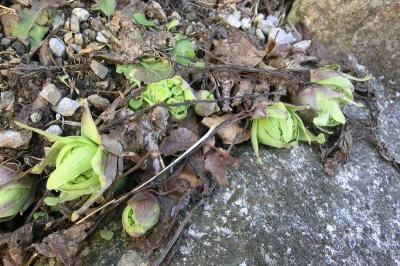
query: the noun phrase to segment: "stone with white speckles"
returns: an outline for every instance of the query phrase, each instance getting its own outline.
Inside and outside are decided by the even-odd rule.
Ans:
[[[75,112],[80,106],[78,102],[69,98],[66,97],[60,100],[60,101],[54,109],[55,111],[63,116],[72,116]]]

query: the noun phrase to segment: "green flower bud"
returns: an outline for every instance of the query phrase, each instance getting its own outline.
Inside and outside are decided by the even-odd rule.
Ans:
[[[252,120],[251,137],[251,141],[257,158],[259,158],[258,143],[278,148],[289,148],[298,144],[298,141],[308,141],[306,142],[316,141],[319,143],[323,143],[325,139],[323,134],[319,134],[318,136],[314,136],[310,131],[306,129],[301,119],[296,113],[297,110],[301,110],[301,108],[295,106],[287,105],[281,102],[278,102],[271,105],[266,108],[266,117]]]
[[[175,76],[170,79],[165,79],[161,81],[156,83],[152,83],[148,84],[147,89],[141,95],[141,96],[149,106],[155,105],[155,104],[163,102],[167,103],[169,105],[180,103],[187,101],[195,100],[195,97],[189,84],[185,81],[179,76]],[[189,108],[186,104],[181,106],[169,106],[169,111],[175,119],[183,119],[186,117],[188,108]]]
[[[46,197],[44,201],[47,205],[52,206],[68,201],[76,199],[82,196],[91,194],[91,196],[83,206],[77,212],[82,212],[88,208],[108,187],[117,173],[111,173],[106,177],[106,163],[110,153],[104,149],[102,141],[95,124],[91,116],[86,100],[83,100],[84,111],[82,115],[81,128],[81,135],[64,137],[53,135],[39,129],[33,128],[17,122],[20,127],[31,130],[46,137],[50,141],[54,142],[50,150],[42,163],[35,166],[31,172],[34,174],[40,174],[47,166],[51,165],[55,166],[55,170],[49,176],[46,186],[48,190],[55,190],[61,193],[56,197]]]
[[[325,67],[327,68],[322,68],[314,70],[311,70],[311,74],[310,81],[317,84],[322,85],[335,90],[343,94],[345,96],[341,99],[341,103],[346,104],[350,103],[355,104],[353,95],[354,91],[354,87],[351,80],[361,81],[365,81],[371,79],[369,75],[363,78],[357,78],[347,74],[341,73],[338,68],[338,71],[331,69],[333,68]]]
[[[0,222],[7,221],[11,219],[19,213],[21,213],[27,209],[32,202],[34,197],[35,191],[35,185],[33,181],[29,176],[25,176],[19,179],[16,179],[20,173],[13,170],[3,165],[0,165]]]
[[[304,119],[318,127],[332,127],[336,126],[340,124],[345,124],[346,120],[340,108],[340,102],[345,100],[346,96],[336,91],[323,86],[313,85],[302,90],[294,97],[292,97],[292,101],[297,105],[306,106],[310,107],[310,109],[302,111],[301,114]]]
[[[209,103],[197,103],[194,108],[195,111],[197,115],[206,117],[211,115],[214,113],[219,111],[219,108],[216,102],[211,102]],[[198,100],[215,100],[214,95],[210,92],[206,90],[200,90],[195,93],[197,101]]]
[[[136,195],[129,200],[126,207],[123,212],[122,217],[122,224],[126,232],[130,235],[136,237],[144,235],[144,234],[158,223],[160,216],[160,204],[156,196],[148,192],[144,192]]]

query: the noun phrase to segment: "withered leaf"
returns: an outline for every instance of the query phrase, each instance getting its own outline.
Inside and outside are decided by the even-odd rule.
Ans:
[[[185,150],[189,148],[198,140],[198,136],[187,128],[179,128],[171,131],[169,136],[163,139],[162,144],[161,142],[160,149],[161,153],[165,156],[173,155],[177,153]]]
[[[207,157],[205,161],[205,166],[206,170],[210,172],[217,180],[220,186],[225,186],[229,185],[228,179],[227,176],[227,171],[225,162],[224,158],[217,153],[208,156]]]
[[[216,42],[214,51],[213,53],[215,57],[219,58],[226,64],[233,64],[253,67],[260,63],[266,54],[266,52],[262,50],[258,50],[249,40],[247,36],[244,32],[238,30],[233,32],[227,39],[220,40]]]
[[[0,257],[1,259],[0,264],[7,265],[23,265],[27,257],[28,251],[28,246],[32,243],[33,239],[33,224],[29,223],[21,227],[15,231],[10,233],[0,234]]]
[[[236,123],[231,123],[227,125],[226,125],[217,131],[217,134],[221,139],[224,144],[231,144],[235,142],[235,144],[238,144],[246,141],[250,139],[250,135],[248,131],[242,128]],[[206,117],[202,120],[202,124],[210,128],[215,125],[218,125],[224,121],[232,117],[230,116],[232,115],[226,114],[222,116],[218,116]]]
[[[92,222],[76,225],[62,231],[53,233],[44,238],[40,244],[35,244],[33,245],[36,249],[38,253],[48,257],[54,257],[58,258],[61,262],[67,264],[73,261],[76,255],[78,255],[81,247],[81,243],[87,236],[86,230],[93,226]]]

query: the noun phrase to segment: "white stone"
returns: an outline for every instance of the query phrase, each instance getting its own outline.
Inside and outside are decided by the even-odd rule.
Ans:
[[[304,52],[308,49],[310,48],[312,41],[310,40],[304,40],[299,42],[298,42],[294,44],[293,43],[292,50],[295,52]]]
[[[32,135],[30,131],[20,131],[6,130],[1,132],[0,133],[0,148],[10,148],[15,149],[20,147],[26,144],[30,141]]]
[[[70,28],[73,33],[79,33],[80,31],[80,23],[78,17],[74,15],[71,16],[70,24]]]
[[[105,36],[104,35],[102,32],[98,32],[96,35],[96,39],[98,42],[108,44],[109,42],[108,38]]]
[[[65,56],[66,51],[66,47],[63,41],[58,38],[54,37],[49,40],[49,45],[50,49],[55,56],[61,58]]]
[[[82,45],[83,43],[83,35],[81,33],[77,33],[76,35],[75,33],[74,39],[74,43],[78,45]]]
[[[257,37],[261,40],[265,40],[265,36],[262,30],[258,28],[255,33]]]
[[[39,95],[39,96],[43,98],[48,102],[54,106],[55,105],[59,102],[62,96],[61,92],[60,92],[54,84],[50,83],[43,88]]]
[[[10,91],[2,91],[0,94],[0,110],[5,109],[11,104],[15,101],[15,97],[14,92]]]
[[[243,26],[241,26],[243,30],[246,30],[250,28],[251,26],[251,19],[249,18],[243,18],[241,21],[242,25]]]
[[[72,10],[72,14],[76,16],[80,22],[84,22],[84,21],[88,20],[88,19],[90,15],[90,14],[86,9],[80,8],[75,8]]]
[[[93,71],[99,78],[103,79],[107,76],[108,72],[108,68],[104,66],[104,65],[99,62],[95,60],[92,60],[90,66]]]
[[[78,102],[68,98],[66,97],[62,99],[61,100],[54,109],[54,111],[55,111],[63,116],[72,116],[75,112],[80,106]]]
[[[109,100],[96,94],[95,94],[88,96],[88,101],[96,108],[101,109],[105,109],[110,106],[110,104]]]
[[[59,136],[62,135],[62,130],[60,126],[58,125],[51,125],[50,127],[45,130],[47,132],[51,134]]]

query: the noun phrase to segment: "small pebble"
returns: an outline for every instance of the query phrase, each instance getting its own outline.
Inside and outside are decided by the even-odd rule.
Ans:
[[[64,34],[64,42],[67,44],[71,43],[73,40],[74,39],[73,34],[72,32],[66,32],[68,33]]]
[[[35,113],[32,113],[30,117],[32,122],[35,123],[39,122],[42,118],[42,113],[38,112],[33,112]]]
[[[11,104],[15,101],[15,97],[14,92],[10,91],[2,91],[0,94],[0,110],[5,109]]]
[[[61,58],[65,56],[66,51],[66,47],[62,40],[61,40],[58,38],[51,38],[49,41],[49,45],[50,49],[55,56]]]
[[[64,99],[63,97],[54,109],[54,111],[55,111],[63,116],[72,116],[75,112],[80,106],[78,102],[69,98],[65,97]]]
[[[103,33],[99,32],[98,32],[96,36],[96,39],[98,42],[108,44],[109,41],[107,37],[105,37]]]
[[[58,89],[54,84],[50,83],[43,88],[39,95],[47,101],[54,106],[59,102],[62,96],[61,92]]]
[[[310,48],[311,44],[312,41],[310,40],[305,40],[298,42],[294,44],[293,43],[292,50],[295,52],[304,52],[308,49]]]
[[[73,44],[72,45],[72,49],[73,47],[74,51],[78,52],[82,50],[82,46],[81,45]]]
[[[77,33],[80,32],[80,26],[79,22],[80,23],[78,19],[75,15],[72,15],[70,21],[70,28],[73,33]]]
[[[261,40],[265,40],[265,36],[262,30],[258,28],[257,28],[255,33],[257,37]]]
[[[88,101],[96,108],[104,110],[105,109],[110,106],[110,101],[107,99],[96,94],[95,94],[88,96]]]
[[[84,30],[83,31],[83,36],[84,36],[91,39],[95,39],[96,37],[96,32],[90,29],[86,29]]]
[[[72,10],[72,14],[76,16],[79,21],[82,22],[87,21],[90,15],[90,13],[86,10],[82,8],[75,8]]]
[[[104,65],[99,62],[95,60],[92,60],[90,66],[93,71],[99,78],[103,79],[107,76],[108,72],[108,68],[104,66]]]
[[[60,126],[58,125],[51,125],[50,127],[45,130],[48,133],[59,136],[62,135],[62,130]]]
[[[30,131],[20,131],[6,130],[1,132],[0,133],[0,148],[10,148],[15,149],[20,147],[26,144],[30,141],[32,135]]]
[[[11,44],[11,40],[7,38],[3,38],[2,40],[1,38],[1,45],[5,47],[9,46]]]
[[[74,40],[75,44],[79,45],[83,45],[83,35],[81,33],[77,33],[76,35],[75,33]]]
[[[234,13],[229,15],[224,18],[224,21],[229,25],[234,28],[240,28],[242,26],[242,22],[240,20],[241,16],[241,12],[239,11],[235,11]]]
[[[244,30],[246,30],[250,28],[251,26],[251,19],[249,18],[244,18],[241,20],[242,26],[240,27]]]
[[[103,89],[101,90],[106,90],[109,86],[109,80],[104,80],[106,81],[99,81],[95,83],[96,88]]]
[[[15,41],[12,45],[13,49],[19,54],[24,54],[26,51],[25,46],[19,41]]]

